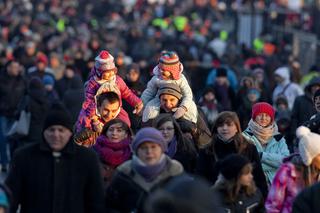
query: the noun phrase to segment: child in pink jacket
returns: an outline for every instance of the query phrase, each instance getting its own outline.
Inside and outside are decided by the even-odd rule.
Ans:
[[[76,129],[77,132],[84,128],[88,128],[94,130],[101,130],[103,125],[99,121],[99,116],[96,111],[96,97],[100,94],[109,91],[112,87],[112,91],[117,90],[116,93],[120,95],[120,100],[124,99],[132,106],[136,108],[132,113],[138,114],[142,110],[143,106],[141,99],[136,96],[127,86],[123,79],[117,75],[117,69],[114,62],[114,58],[108,51],[104,50],[95,58],[95,65],[90,74],[89,79],[86,84],[85,91],[85,100],[82,106],[82,109],[79,115],[77,124]],[[127,114],[122,107],[122,102],[121,107],[122,114]],[[130,122],[128,125],[130,126]]]
[[[269,191],[265,205],[267,213],[292,213],[292,208],[293,202],[296,197],[300,191],[306,187],[311,185],[319,181],[320,173],[320,145],[319,141],[320,139],[320,135],[311,132],[307,127],[302,126],[297,129],[296,135],[299,140],[299,153],[295,154],[288,158],[284,160],[284,162],[276,173]]]

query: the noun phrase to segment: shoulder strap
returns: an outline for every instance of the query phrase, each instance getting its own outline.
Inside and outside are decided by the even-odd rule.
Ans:
[[[284,95],[284,94],[287,89],[291,84],[291,82],[285,86],[281,92],[281,93],[278,94],[280,95]]]

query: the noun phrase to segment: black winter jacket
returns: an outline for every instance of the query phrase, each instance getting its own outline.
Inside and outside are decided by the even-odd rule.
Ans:
[[[94,151],[88,149],[77,145],[71,141],[65,147],[61,152],[61,157],[54,157],[52,152],[47,143],[43,142],[29,145],[17,151],[12,161],[12,166],[5,182],[12,192],[13,201],[10,212],[16,212],[19,204],[21,205],[21,213],[42,213],[46,212],[55,213],[105,213],[105,207],[103,193],[102,177],[100,173],[98,158]]]

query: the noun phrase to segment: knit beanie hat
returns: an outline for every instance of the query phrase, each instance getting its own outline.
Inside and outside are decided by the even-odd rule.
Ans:
[[[245,157],[239,154],[231,154],[227,156],[218,163],[218,169],[225,179],[229,180],[238,178],[240,174],[242,169],[248,164],[250,164],[250,161]]]
[[[249,88],[247,91],[247,95],[252,94],[256,95],[257,99],[261,98],[260,97],[260,93],[261,94],[259,90],[256,88]]]
[[[41,62],[45,64],[46,66],[48,64],[48,60],[47,56],[43,53],[39,52],[41,53],[38,53],[36,60],[37,63]]]
[[[67,111],[63,105],[55,103],[56,104],[53,104],[46,117],[43,128],[43,131],[50,127],[54,125],[60,125],[65,127],[71,131],[72,133],[73,131],[73,125],[72,121],[71,116],[68,111]]]
[[[50,85],[54,86],[54,81],[55,81],[53,77],[49,75],[45,75],[43,78],[43,84],[46,85]]]
[[[159,97],[164,94],[167,94],[172,95],[179,99],[179,101],[182,97],[181,91],[180,88],[177,84],[172,83],[168,83],[163,85],[159,88]]]
[[[143,128],[138,131],[132,143],[132,148],[135,154],[137,152],[138,148],[142,143],[147,142],[152,142],[158,144],[162,149],[164,153],[167,149],[167,145],[163,136],[161,132],[158,130],[152,127],[145,127],[147,128]]]
[[[256,116],[260,114],[260,113],[264,113],[268,114],[271,118],[272,121],[274,121],[275,111],[274,109],[269,103],[265,102],[259,102],[255,104],[254,104],[252,108],[252,119],[255,120]]]
[[[161,53],[161,57],[160,57],[158,66],[161,70],[170,72],[171,73],[174,80],[176,80],[180,79],[182,71],[182,65],[179,60],[179,58],[176,52],[172,51],[164,51]]]
[[[225,68],[221,67],[217,69],[216,72],[216,77],[227,77],[227,70]]]
[[[320,154],[320,135],[312,132],[311,133],[310,129],[304,126],[300,126],[296,131],[296,135],[299,140],[299,148],[298,146],[300,156],[301,156],[303,163],[307,166],[309,166],[314,158],[318,155]]]
[[[99,53],[99,54],[95,59],[95,67],[97,71],[102,72],[103,72],[115,69],[116,67],[114,62],[114,58],[108,51],[104,50]]]
[[[313,97],[313,101],[315,101],[315,98],[319,96],[320,96],[320,89],[319,89],[314,93]]]

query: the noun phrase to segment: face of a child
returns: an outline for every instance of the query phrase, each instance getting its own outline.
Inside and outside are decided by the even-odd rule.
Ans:
[[[128,74],[127,75],[127,79],[131,82],[137,82],[139,78],[139,76],[140,76],[138,72],[134,70],[130,70]]]
[[[286,105],[282,103],[281,103],[277,105],[278,110],[283,110],[281,111],[287,110],[287,105]]]
[[[111,80],[111,79],[115,74],[115,73],[112,69],[111,71],[107,71],[103,72],[101,78],[107,81]]]
[[[249,166],[245,166],[248,167],[244,169],[246,170],[240,177],[240,181],[239,179],[241,186],[250,186],[252,184],[253,178],[251,166],[247,165]]]
[[[210,92],[209,92],[204,95],[204,99],[207,101],[211,101],[215,99],[215,97],[214,93]]]
[[[252,93],[248,93],[247,96],[249,101],[253,103],[257,101],[258,98],[256,94]]]
[[[225,141],[229,140],[230,139],[235,136],[238,131],[237,128],[236,124],[233,122],[226,122],[221,125],[222,126],[217,127],[217,132],[221,138]]]

